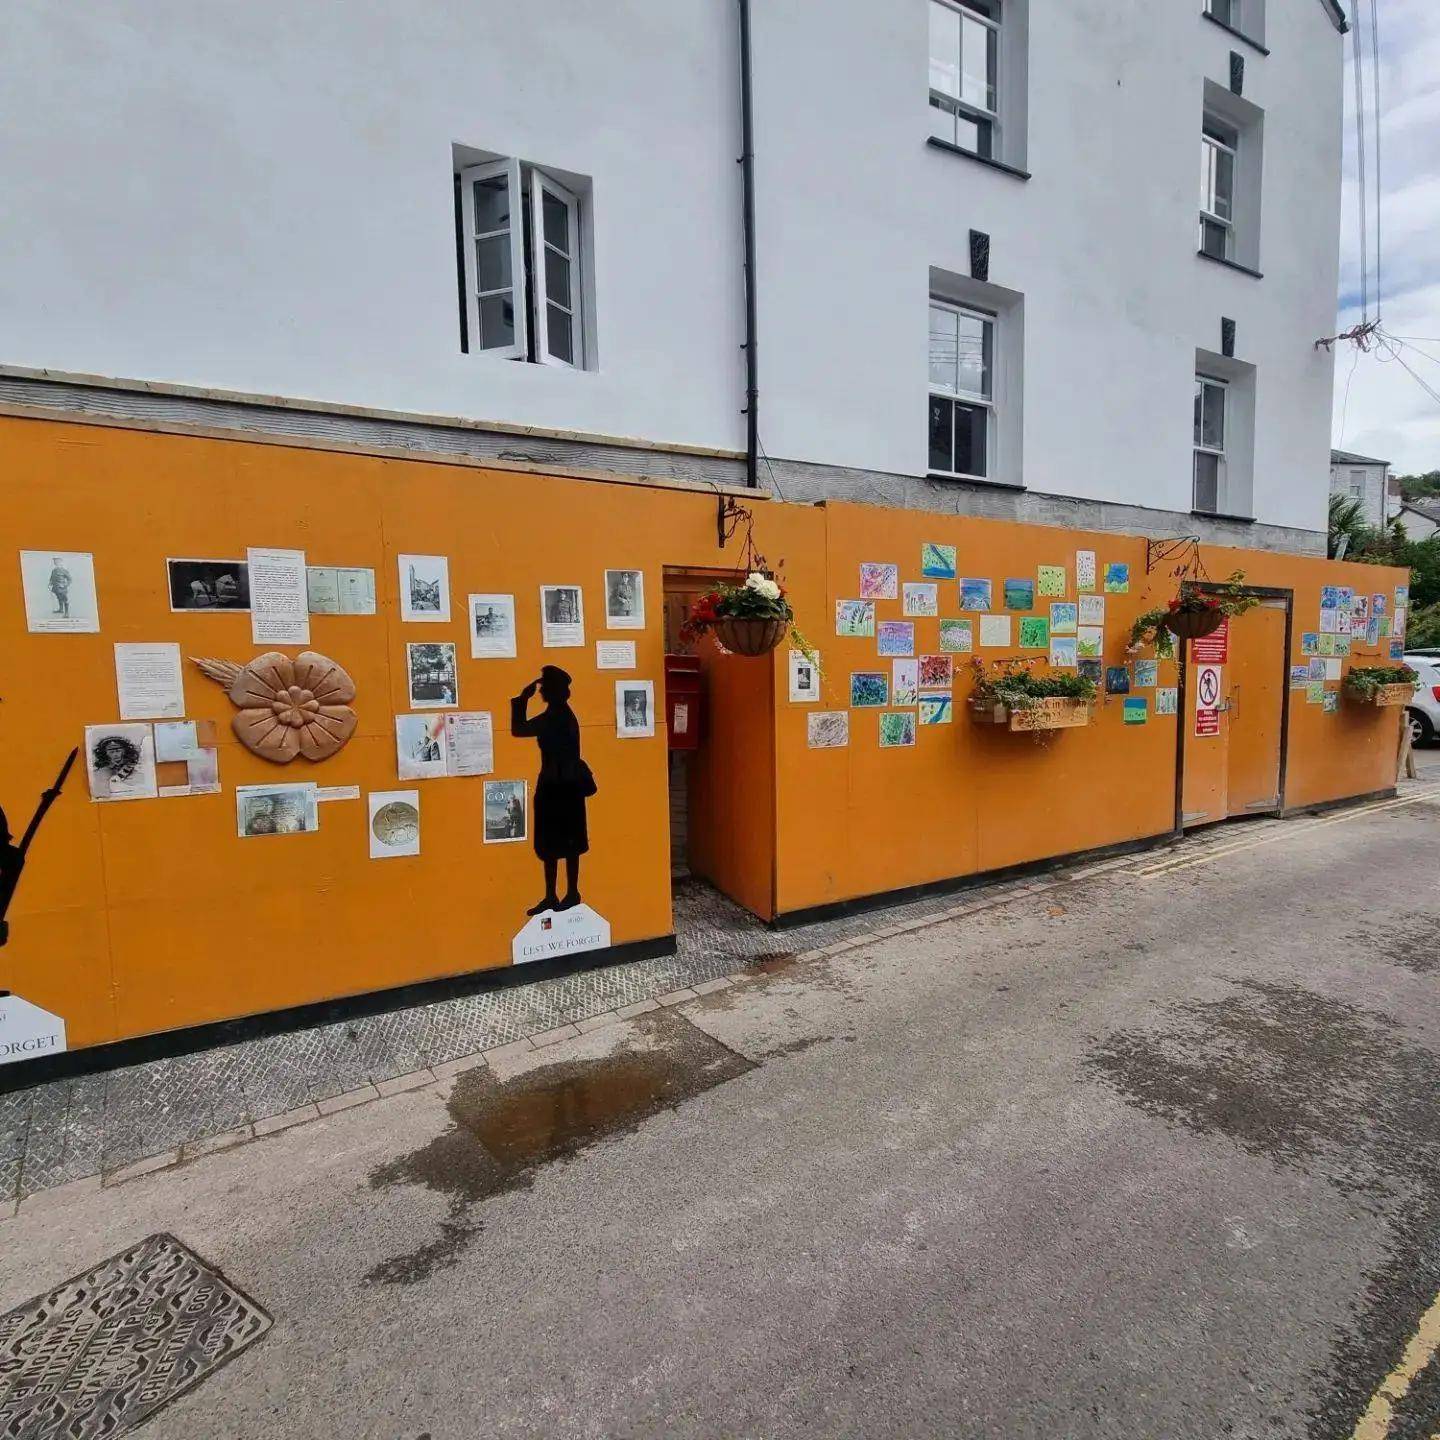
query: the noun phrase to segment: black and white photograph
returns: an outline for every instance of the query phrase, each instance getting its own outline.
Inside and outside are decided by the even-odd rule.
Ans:
[[[542,642],[545,647],[560,648],[583,646],[585,642],[584,631],[583,596],[579,586],[541,586]]]
[[[447,773],[447,717],[439,715],[396,715],[397,773],[402,780],[444,777]]]
[[[655,732],[654,701],[654,687],[651,681],[626,680],[616,682],[616,711],[617,733],[622,738],[640,738],[653,736]]]
[[[789,652],[789,698],[792,703],[814,703],[820,700],[820,673],[818,652],[807,653],[792,648]]]
[[[515,602],[512,594],[472,594],[468,598],[472,658],[514,658],[516,654]]]
[[[605,574],[606,622],[608,629],[643,629],[645,624],[644,579],[643,571],[636,569],[606,569]]]
[[[249,568],[246,560],[166,559],[171,612],[210,611],[219,610],[248,612],[251,606]]]
[[[157,787],[153,733],[149,724],[120,724],[88,726],[85,731],[85,750],[91,800],[105,802],[157,797]]]
[[[458,703],[458,683],[456,665],[456,646],[453,642],[423,643],[407,643],[407,658],[410,705],[416,709],[455,707]]]
[[[447,557],[441,556],[403,554],[398,556],[399,583],[402,620],[420,622],[447,622],[451,619]]]
[[[508,843],[525,841],[528,829],[527,783],[523,780],[484,781],[484,843]]]
[[[237,828],[240,838],[316,832],[319,828],[316,789],[314,783],[287,783],[236,787]]]
[[[83,552],[22,551],[20,555],[22,582],[28,630],[33,633],[94,633],[99,631],[98,606],[92,554]]]

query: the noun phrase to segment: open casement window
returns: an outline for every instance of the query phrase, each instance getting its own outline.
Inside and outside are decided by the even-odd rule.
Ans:
[[[1234,200],[1237,135],[1228,127],[1207,117],[1202,131],[1200,191],[1199,247],[1202,252],[1219,259],[1231,259],[1234,247]]]
[[[993,429],[994,317],[933,299],[929,311],[929,368],[928,467],[931,472],[976,479],[989,479],[993,471]]]
[[[582,363],[581,322],[579,303],[579,202],[575,196],[547,176],[533,170],[530,184],[531,244],[535,322],[535,358],[543,363],[577,366]]]
[[[1193,509],[1198,512],[1221,513],[1225,478],[1226,413],[1227,391],[1226,383],[1206,376],[1197,376],[1195,382],[1193,446],[1194,452]]]
[[[470,348],[525,359],[527,354],[523,209],[519,161],[501,160],[465,169],[461,173],[462,232],[465,241],[466,293]]]
[[[1002,0],[929,0],[929,98],[932,135],[986,159],[999,156],[998,75]]]

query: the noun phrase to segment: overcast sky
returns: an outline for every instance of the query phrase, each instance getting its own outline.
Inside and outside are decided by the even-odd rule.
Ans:
[[[1440,393],[1440,0],[1378,0],[1380,22],[1384,329],[1414,343],[1398,352],[1430,387]],[[1399,474],[1440,469],[1440,407],[1402,367],[1381,351],[1355,357],[1353,347],[1337,347],[1333,443],[1340,448],[1392,461]],[[1339,330],[1361,321],[1352,34],[1345,36],[1346,129]],[[1367,108],[1370,102],[1369,3],[1363,11]],[[1373,197],[1373,167],[1367,179]]]

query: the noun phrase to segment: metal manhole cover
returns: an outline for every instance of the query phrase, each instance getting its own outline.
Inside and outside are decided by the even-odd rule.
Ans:
[[[0,1317],[0,1436],[5,1440],[78,1440],[124,1435],[265,1333],[273,1323],[267,1314],[170,1235],[157,1234]]]

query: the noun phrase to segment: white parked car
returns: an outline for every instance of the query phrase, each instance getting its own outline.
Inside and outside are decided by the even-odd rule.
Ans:
[[[1414,697],[1407,707],[1407,715],[1414,743],[1418,745],[1440,739],[1440,657],[1421,653],[1410,653],[1405,656],[1405,663],[1415,670],[1419,676]]]

